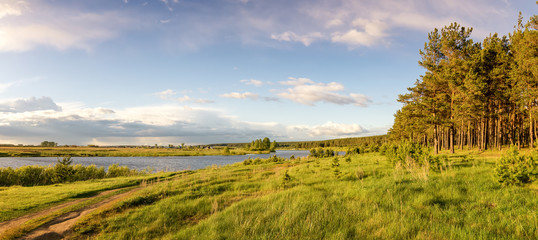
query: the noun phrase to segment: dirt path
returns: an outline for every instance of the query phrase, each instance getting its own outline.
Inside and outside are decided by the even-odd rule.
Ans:
[[[105,205],[113,203],[126,197],[136,191],[137,191],[143,188],[139,187],[127,192],[115,195],[105,199],[99,202],[81,209],[71,212],[70,212],[58,217],[55,219],[32,231],[20,239],[46,240],[61,239],[68,234],[74,225],[79,219],[88,214]]]
[[[17,226],[21,225],[26,222],[33,219],[45,216],[55,211],[77,204],[81,202],[85,201],[105,195],[119,190],[121,189],[114,189],[110,190],[104,191],[94,196],[86,198],[83,198],[57,205],[47,209],[26,215],[17,218],[2,222],[0,222],[0,236],[6,231]]]

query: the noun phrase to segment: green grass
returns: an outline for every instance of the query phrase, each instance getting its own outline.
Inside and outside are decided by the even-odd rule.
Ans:
[[[90,237],[100,239],[333,239],[535,239],[538,235],[538,194],[536,185],[521,187],[503,187],[493,180],[492,170],[497,152],[482,158],[480,154],[463,161],[462,154],[450,158],[451,162],[442,172],[431,172],[425,176],[420,170],[410,172],[404,169],[394,169],[383,157],[376,154],[368,154],[353,157],[351,162],[340,160],[340,175],[336,176],[331,166],[332,158],[291,161],[244,166],[240,163],[220,168],[213,167],[184,174],[174,180],[154,185],[109,208],[97,212],[77,224],[75,237]],[[290,178],[285,180],[286,170]]]
[[[461,152],[450,157],[450,163],[444,166],[443,171],[425,173],[420,169],[410,169],[394,168],[384,157],[377,154],[363,154],[352,157],[351,163],[340,157],[338,172],[332,166],[333,158],[319,159],[300,159],[278,163],[273,162],[250,165],[239,163],[223,167],[212,166],[202,170],[179,172],[172,178],[146,187],[123,200],[98,210],[79,221],[75,227],[74,238],[121,239],[415,239],[536,239],[538,235],[538,184],[516,187],[503,187],[493,179],[492,170],[500,152],[488,151],[480,153]],[[133,177],[81,182],[52,186],[0,188],[0,216],[7,219],[101,191],[139,183],[142,177]]]
[[[23,215],[42,210],[54,205],[81,198],[93,196],[103,191],[108,190],[121,188],[138,185],[142,181],[170,175],[170,173],[160,173],[158,174],[130,177],[103,179],[52,185],[43,186],[27,187],[16,186],[0,188],[0,222],[19,217]]]

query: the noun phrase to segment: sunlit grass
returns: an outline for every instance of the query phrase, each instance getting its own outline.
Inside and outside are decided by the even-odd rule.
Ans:
[[[443,171],[427,173],[425,177],[414,176],[415,172],[404,169],[396,170],[381,155],[371,154],[354,156],[349,163],[340,158],[339,174],[336,174],[331,164],[333,158],[321,159],[302,159],[280,163],[267,163],[256,165],[244,165],[240,163],[220,168],[212,167],[183,174],[176,179],[152,186],[111,207],[92,215],[77,225],[77,234],[103,239],[161,238],[166,239],[366,239],[374,238],[389,239],[535,239],[538,235],[538,198],[536,189],[531,186],[521,187],[503,187],[492,178],[492,171],[494,160],[491,156],[501,154],[497,152],[487,156],[462,154],[450,158],[450,163]]]
[[[41,210],[57,204],[72,200],[95,195],[102,191],[138,185],[145,180],[168,176],[171,173],[160,173],[152,175],[103,179],[43,186],[27,187],[16,186],[0,188],[0,221],[4,221],[18,217],[23,215]]]

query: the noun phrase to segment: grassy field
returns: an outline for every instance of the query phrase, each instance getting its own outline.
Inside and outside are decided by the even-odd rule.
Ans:
[[[0,222],[19,217],[23,215],[42,210],[55,205],[77,199],[95,195],[100,192],[108,190],[128,187],[138,185],[143,181],[146,181],[158,178],[168,177],[174,173],[159,173],[157,174],[140,176],[103,179],[61,184],[57,184],[45,186],[25,187],[18,186],[8,187],[0,187]]]
[[[397,239],[536,239],[538,235],[538,193],[536,184],[523,187],[503,187],[494,181],[491,173],[497,153],[486,153],[486,159],[477,154],[471,158],[451,157],[451,161],[442,172],[426,173],[420,170],[395,169],[381,156],[374,154],[355,156],[348,162],[341,158],[338,167],[333,167],[333,158],[323,159],[305,159],[275,163],[248,165],[237,164],[220,168],[213,167],[182,175],[174,180],[151,186],[112,207],[103,209],[82,221],[76,227],[76,237],[88,236],[99,239],[237,239]]]
[[[394,168],[384,157],[377,154],[365,154],[352,157],[349,162],[342,156],[335,165],[334,158],[316,159],[301,159],[246,165],[240,163],[223,167],[209,167],[205,169],[178,173],[174,178],[147,187],[115,204],[99,210],[79,221],[75,227],[74,238],[119,239],[412,239],[536,239],[538,235],[538,184],[519,187],[503,187],[492,178],[492,170],[500,152],[487,152],[464,157],[460,154],[452,156],[441,172],[428,172],[418,169]],[[10,209],[19,209],[27,203],[17,201],[18,196],[10,196]],[[81,182],[65,188],[78,189],[89,188],[95,182]],[[107,179],[101,184],[119,184],[126,179]],[[48,187],[28,187],[25,191],[29,193]],[[20,187],[9,187],[0,191],[22,191]],[[0,195],[1,203],[10,194]],[[42,205],[40,199],[34,199],[36,205]]]
[[[175,148],[126,148],[84,147],[0,147],[0,157],[60,157],[64,156],[79,157],[124,157],[147,156],[191,156],[214,155],[225,155],[224,150],[221,148],[208,149],[192,148],[181,149]],[[230,149],[229,155],[243,155],[249,153],[262,153],[258,152],[247,151],[241,148]]]

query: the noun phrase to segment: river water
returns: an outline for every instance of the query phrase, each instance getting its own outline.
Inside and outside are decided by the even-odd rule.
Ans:
[[[93,164],[99,167],[104,166],[106,169],[109,165],[116,164],[123,166],[127,166],[132,169],[145,170],[143,169],[151,168],[156,171],[171,171],[192,170],[201,169],[213,165],[225,165],[243,161],[249,157],[253,159],[258,158],[268,158],[274,155],[285,158],[289,158],[292,154],[296,157],[301,157],[308,156],[309,151],[297,150],[279,150],[274,153],[268,154],[258,154],[236,155],[224,156],[220,155],[212,156],[182,156],[160,157],[72,157],[73,164],[81,164],[86,166]],[[53,165],[57,162],[57,158],[53,157],[23,157],[19,158],[3,157],[0,160],[0,168],[10,167],[17,168],[22,166],[35,165],[46,166]]]

